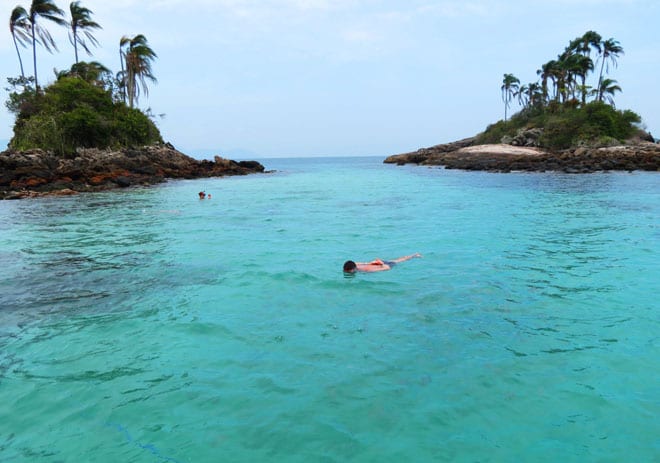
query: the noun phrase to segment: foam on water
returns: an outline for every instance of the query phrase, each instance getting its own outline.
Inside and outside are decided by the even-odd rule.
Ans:
[[[377,157],[264,161],[276,174],[173,182],[154,188],[0,203],[0,457],[1,461],[196,462],[491,461],[651,461],[659,455],[660,371],[658,293],[660,241],[660,177],[653,173],[619,173],[586,175],[474,173],[382,165]],[[340,270],[344,259],[391,258],[416,251],[425,255],[386,272],[345,277]],[[201,188],[213,194],[213,200],[199,201],[196,194]]]

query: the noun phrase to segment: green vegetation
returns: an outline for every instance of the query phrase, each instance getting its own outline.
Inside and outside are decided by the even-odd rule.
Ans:
[[[73,153],[78,147],[95,147],[99,148],[144,145],[162,141],[159,131],[151,120],[139,110],[127,106],[122,102],[114,102],[111,95],[102,85],[98,85],[102,80],[89,82],[74,73],[70,75],[64,75],[56,82],[44,89],[43,93],[32,92],[24,94],[24,98],[18,100],[18,114],[10,147],[19,151],[37,147],[60,154]]]
[[[509,73],[504,74],[501,90],[505,109],[505,119],[490,126],[477,139],[477,143],[499,143],[507,137],[514,139],[520,132],[535,129],[542,129],[542,134],[537,141],[538,146],[551,149],[563,149],[583,144],[598,145],[624,141],[640,131],[637,125],[642,122],[640,116],[629,110],[619,111],[615,109],[614,94],[622,91],[616,80],[604,76],[616,65],[618,57],[623,54],[623,48],[612,38],[605,40],[596,32],[588,31],[584,35],[573,40],[557,58],[546,63],[536,72],[541,81],[522,85],[517,77]],[[507,121],[507,115],[510,104],[516,97],[522,109]],[[589,76],[596,68],[600,70],[595,77],[596,87],[587,85]],[[591,58],[591,53],[595,52],[597,66]]]
[[[500,143],[505,136],[513,138],[522,131],[538,128],[543,128],[543,132],[538,141],[538,146],[555,150],[564,149],[584,144],[593,145],[606,145],[615,142],[619,143],[635,135],[639,130],[635,125],[641,122],[640,116],[630,110],[619,111],[604,102],[594,101],[579,107],[567,105],[562,107],[552,106],[548,108],[544,107],[531,107],[516,114],[508,121],[500,121],[488,127],[486,131],[478,137],[477,143]]]
[[[121,71],[115,77],[110,70],[98,62],[83,62],[78,60],[78,47],[91,55],[90,46],[97,46],[98,42],[91,32],[102,27],[92,20],[92,11],[75,1],[70,4],[70,20],[64,19],[64,12],[51,0],[33,0],[29,10],[17,5],[11,12],[9,27],[20,65],[21,77],[9,78],[9,98],[4,105],[16,115],[14,134],[9,147],[18,150],[39,148],[61,154],[69,154],[81,147],[114,148],[149,144],[162,141],[161,135],[152,120],[135,106],[141,94],[148,95],[147,81],[157,82],[150,66],[157,55],[148,45],[146,37],[139,35],[132,38],[122,37],[120,42]],[[67,71],[56,72],[57,81],[43,88],[39,86],[37,74],[37,45],[43,46],[49,53],[58,48],[47,29],[42,24],[45,20],[69,28],[69,37],[74,49],[75,64]],[[25,76],[19,45],[23,47],[32,46],[34,71],[33,76]]]

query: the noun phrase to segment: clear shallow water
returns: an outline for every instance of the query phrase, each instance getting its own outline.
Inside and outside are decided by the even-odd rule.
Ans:
[[[352,462],[653,461],[660,455],[660,319],[657,299],[660,277],[660,175],[635,173],[581,175],[476,173],[383,165],[378,158],[265,160],[277,174],[177,182],[147,189],[0,203],[0,461],[195,462],[207,461]],[[340,268],[345,259],[391,258],[417,251],[425,255],[383,273],[344,277]],[[213,200],[199,201],[195,196],[201,188],[213,194]]]

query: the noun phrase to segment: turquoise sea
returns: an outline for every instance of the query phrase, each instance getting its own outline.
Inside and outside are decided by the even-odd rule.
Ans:
[[[271,174],[174,182],[152,187],[70,197],[0,202],[0,462],[659,462],[660,458],[660,173],[604,173],[580,175],[553,173],[499,174],[387,165],[374,158],[264,159]],[[394,258],[416,252],[425,256],[398,265],[390,271],[345,277],[340,269],[345,259]],[[212,192],[212,200],[198,200],[197,191]]]

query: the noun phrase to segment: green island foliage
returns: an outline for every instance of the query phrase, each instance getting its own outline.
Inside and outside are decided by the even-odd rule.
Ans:
[[[504,105],[504,119],[487,127],[483,133],[477,136],[477,143],[499,143],[507,139],[513,139],[522,132],[540,128],[542,132],[536,143],[543,148],[557,150],[585,145],[600,146],[623,142],[644,132],[640,129],[641,117],[632,111],[614,109],[614,95],[622,90],[616,80],[606,77],[607,73],[617,65],[617,58],[625,52],[618,41],[612,38],[604,40],[596,31],[589,31],[572,40],[560,55],[541,66],[536,72],[539,80],[522,86],[519,79],[512,74],[505,72],[501,88]],[[511,102],[517,100],[522,109],[508,119],[508,110]],[[588,85],[589,76],[593,76],[594,86]]]
[[[30,88],[20,94],[11,94],[7,107],[17,113],[13,137],[9,145],[11,149],[20,150],[39,148],[59,154],[75,153],[76,148],[113,148],[144,145],[163,141],[160,133],[152,120],[139,110],[128,106],[122,101],[114,101],[111,92],[102,86],[91,83],[77,76],[64,76],[37,93]]]
[[[480,144],[499,143],[507,137],[513,138],[522,131],[538,128],[544,129],[538,141],[540,147],[555,150],[565,149],[582,145],[601,146],[622,142],[636,135],[640,132],[638,125],[641,121],[641,117],[633,111],[627,110],[621,111],[604,102],[594,101],[581,106],[559,104],[548,107],[538,106],[524,109],[514,115],[507,121],[501,120],[487,127],[485,131],[478,136],[476,142]]]
[[[10,149],[23,150],[38,148],[60,154],[74,153],[77,148],[116,148],[145,145],[163,141],[159,131],[149,116],[135,107],[141,95],[148,96],[147,81],[155,83],[156,79],[152,72],[151,64],[157,56],[149,45],[145,36],[140,34],[133,37],[123,36],[119,42],[121,71],[114,75],[101,63],[79,61],[79,48],[91,56],[90,46],[97,46],[98,42],[91,32],[102,27],[92,19],[93,12],[76,1],[69,3],[69,16],[55,4],[55,0],[32,0],[28,9],[18,5],[11,12],[9,25],[21,72],[19,77],[9,78],[8,99],[5,104],[8,110],[16,115],[13,137],[9,145]],[[46,26],[45,22],[69,28],[69,37],[74,49],[75,62],[68,71],[56,72],[56,81],[44,87],[40,86],[37,71],[37,45],[50,52],[58,49]],[[33,75],[26,77],[19,46],[32,49],[33,61]]]

